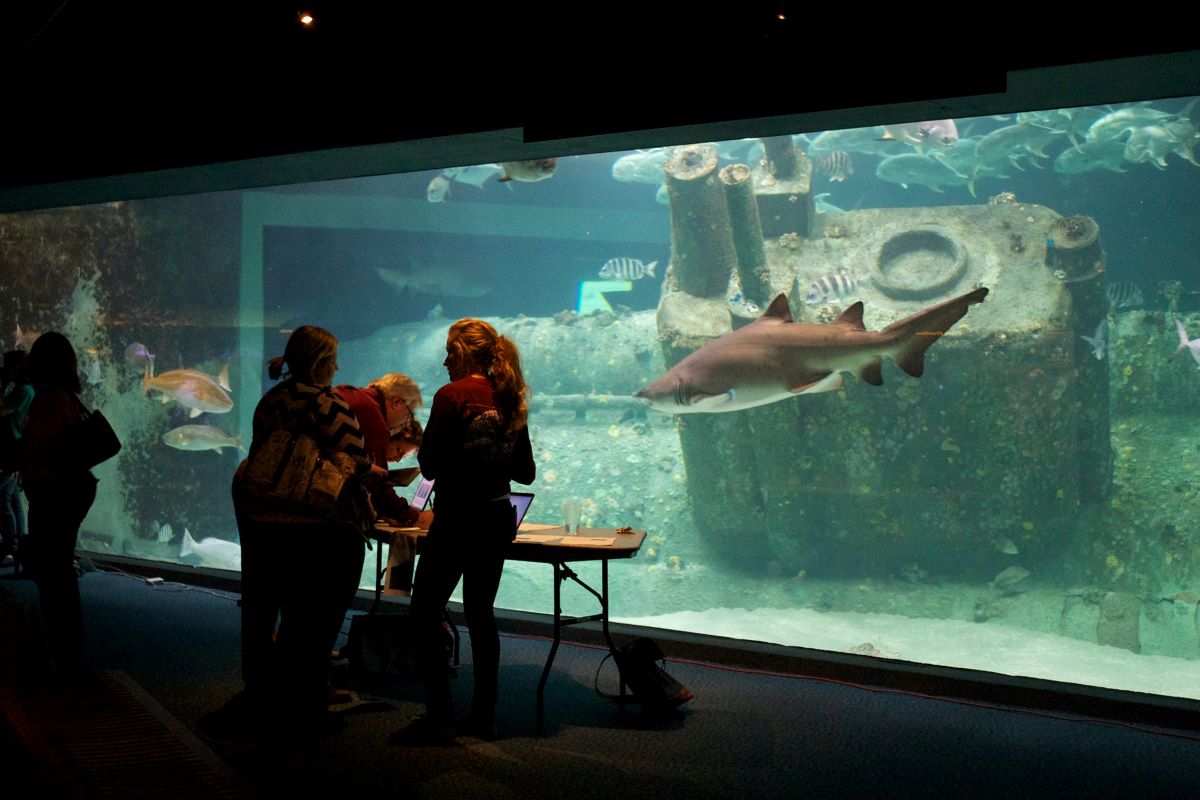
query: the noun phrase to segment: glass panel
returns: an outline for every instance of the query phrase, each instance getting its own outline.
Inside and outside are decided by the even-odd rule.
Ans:
[[[1199,191],[1192,98],[1099,108],[1069,109],[561,158],[549,165],[486,165],[286,187],[31,212],[0,216],[1,319],[15,347],[26,350],[40,330],[63,330],[77,346],[87,399],[103,408],[126,443],[120,457],[97,468],[101,493],[79,536],[87,551],[236,569],[237,533],[228,494],[258,398],[271,383],[262,369],[298,324],[321,324],[341,338],[339,382],[362,386],[387,371],[412,375],[428,402],[442,383],[446,328],[460,316],[482,316],[519,344],[532,394],[530,426],[538,468],[530,521],[560,524],[562,503],[578,500],[584,527],[633,526],[649,533],[639,557],[610,568],[614,618],[659,627],[1185,697],[1200,697],[1200,565],[1196,364],[1200,364]],[[552,580],[548,565],[508,563],[498,602],[502,607],[549,612]],[[566,586],[566,611],[590,613],[591,597]],[[363,586],[373,586],[374,554],[368,554]],[[598,566],[581,566],[583,579],[598,583]]]

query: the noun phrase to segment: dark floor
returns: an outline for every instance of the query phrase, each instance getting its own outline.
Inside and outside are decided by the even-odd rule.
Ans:
[[[97,734],[100,761],[125,758],[137,765],[143,788],[108,790],[95,779],[65,780],[85,768],[64,755],[50,718],[65,713],[75,734],[91,729],[110,712],[96,703],[75,706],[73,696],[29,687],[28,662],[36,656],[36,644],[19,642],[20,610],[37,602],[33,583],[6,575],[0,575],[0,627],[6,683],[0,696],[9,724],[0,733],[1,784],[8,790],[27,780],[29,792],[87,796],[186,796],[181,787],[228,780],[232,796],[472,797],[669,798],[721,797],[1192,798],[1200,781],[1200,737],[1197,733],[942,699],[791,675],[767,674],[694,662],[671,662],[668,669],[697,696],[674,722],[653,724],[596,696],[593,685],[604,652],[590,645],[563,645],[548,685],[546,736],[535,734],[534,689],[550,645],[544,638],[506,634],[502,642],[500,739],[490,743],[465,738],[459,748],[413,749],[389,746],[386,735],[421,711],[416,681],[378,678],[357,685],[360,697],[381,699],[345,712],[346,728],[320,743],[286,748],[221,744],[193,736],[196,721],[238,691],[238,612],[235,595],[169,583],[156,587],[117,573],[88,573],[81,581],[86,617],[88,662],[95,680],[76,692],[118,692],[144,701],[163,724],[159,749],[188,753],[191,766],[151,771],[151,744],[124,756],[115,746],[126,726]],[[469,698],[470,666],[455,684],[458,698]],[[601,674],[602,689],[616,689],[611,662]],[[192,793],[219,797],[217,788]],[[469,644],[464,644],[463,663],[470,663]],[[205,762],[209,747],[220,757]]]

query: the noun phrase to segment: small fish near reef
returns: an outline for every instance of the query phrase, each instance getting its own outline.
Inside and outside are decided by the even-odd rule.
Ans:
[[[138,342],[132,342],[125,350],[124,357],[126,363],[134,365],[143,370],[149,369],[151,375],[153,375],[155,355],[143,344]]]
[[[556,157],[544,158],[500,163],[504,173],[497,179],[500,183],[513,181],[530,183],[545,180],[554,176],[556,168]]]
[[[648,264],[643,263],[640,259],[622,257],[610,259],[602,266],[598,274],[602,278],[614,280],[639,280],[648,276],[654,279],[657,261],[653,261]]]
[[[1093,355],[1097,360],[1103,360],[1108,344],[1108,328],[1107,317],[1103,317],[1100,321],[1092,337],[1082,336],[1079,337],[1091,346]]]
[[[842,182],[854,172],[850,154],[841,150],[819,155],[812,159],[815,174],[828,177],[829,182]]]
[[[882,385],[882,358],[889,357],[906,373],[919,378],[924,372],[924,352],[966,314],[971,305],[984,301],[989,290],[982,287],[897,321],[879,331],[867,331],[862,323],[863,305],[859,300],[828,325],[794,323],[785,293],[778,295],[759,319],[703,345],[634,395],[656,410],[669,414],[730,412],[772,403],[797,395],[835,390],[842,386],[842,372],[851,372],[872,385]]]
[[[761,313],[761,308],[755,303],[748,298],[739,290],[735,290],[726,298],[726,304],[731,313],[742,318],[757,318]]]
[[[178,450],[195,452],[209,450],[221,452],[222,448],[229,447],[238,450],[244,449],[240,439],[230,436],[219,428],[209,425],[185,425],[167,431],[163,436],[163,442],[167,445]]]
[[[1131,308],[1141,306],[1145,300],[1139,287],[1131,281],[1121,281],[1109,284],[1106,288],[1106,297],[1111,307],[1118,308]]]
[[[1175,318],[1175,323],[1179,338],[1179,342],[1175,355],[1184,350],[1188,350],[1199,367],[1200,367],[1200,338],[1189,340],[1186,327],[1181,320]]]
[[[993,590],[999,591],[1003,594],[1010,594],[1016,591],[1015,587],[1031,575],[1030,571],[1020,566],[1013,566],[1005,569],[997,574],[990,585]]]
[[[202,566],[237,571],[241,571],[242,551],[240,544],[227,540],[210,537],[203,538],[198,543],[185,527],[180,552],[180,557],[194,556],[198,558]]]
[[[822,304],[833,299],[843,299],[850,295],[858,284],[857,280],[852,274],[841,272],[822,276],[811,283],[805,296],[805,304],[810,306]]]
[[[220,376],[214,377],[197,370],[182,369],[169,371],[152,377],[147,369],[143,382],[143,395],[152,390],[160,393],[162,402],[166,403],[172,400],[189,409],[189,416],[194,418],[203,413],[227,413],[233,408],[233,401],[227,392],[229,388],[228,365],[223,366]]]

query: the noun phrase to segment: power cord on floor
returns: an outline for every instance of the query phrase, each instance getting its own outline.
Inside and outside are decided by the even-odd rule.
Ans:
[[[239,594],[212,589],[174,581],[167,581],[161,578],[143,576],[127,572],[115,567],[107,567],[92,570],[101,574],[111,574],[127,578],[146,585],[156,591],[173,592],[197,592],[211,595],[222,599],[236,601],[240,598]]]

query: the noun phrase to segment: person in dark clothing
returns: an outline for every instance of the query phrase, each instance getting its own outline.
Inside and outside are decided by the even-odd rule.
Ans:
[[[414,453],[421,440],[422,431],[412,412],[421,406],[420,390],[412,379],[399,373],[389,373],[361,388],[343,384],[335,387],[335,393],[348,404],[357,419],[365,441],[365,447],[374,464],[385,469],[389,461],[397,461],[409,454],[399,442],[411,440]],[[381,520],[400,526],[412,526],[418,523],[417,510],[411,509],[405,499],[398,496],[390,486],[383,484],[370,497]]]
[[[27,375],[27,353],[19,349],[4,353],[3,374],[3,400],[0,404],[0,446],[3,450],[0,462],[0,564],[10,556],[18,553],[20,543],[27,533],[25,505],[17,471],[21,434],[34,394]]]
[[[232,487],[242,549],[242,635],[244,692],[200,722],[202,732],[221,737],[245,731],[303,737],[331,732],[339,722],[328,714],[330,655],[359,583],[365,551],[364,521],[356,518],[318,519],[262,501],[247,490],[244,470],[239,468]],[[359,425],[347,404],[333,392],[330,384],[337,367],[337,338],[317,326],[301,326],[290,335],[284,355],[269,362],[269,377],[284,380],[266,393],[255,408],[249,463],[275,430],[309,434],[325,454],[342,453],[353,459],[364,482],[374,472],[385,477],[386,471],[372,466]]]
[[[389,461],[399,461],[417,451],[423,432],[412,412],[423,405],[419,388],[410,377],[399,373],[388,373],[363,388],[340,384],[334,390],[352,409],[363,432],[367,450],[374,464],[386,469]],[[371,498],[380,522],[401,527],[415,526],[428,529],[433,513],[411,508],[406,499],[399,496],[391,485],[384,483],[372,493]],[[409,536],[399,534],[393,538],[389,546],[386,591],[393,593],[409,593],[411,589],[416,547]]]
[[[33,343],[28,361],[29,374],[35,393],[23,430],[22,485],[29,499],[29,534],[22,560],[30,569],[38,588],[40,610],[53,671],[61,677],[72,677],[82,665],[83,643],[83,620],[74,555],[79,528],[95,500],[97,480],[88,469],[65,464],[56,454],[60,438],[82,423],[82,405],[78,395],[81,391],[76,353],[68,339],[58,332],[46,332]]]
[[[504,564],[504,553],[516,534],[515,512],[509,500],[510,482],[532,484],[536,474],[527,424],[528,394],[516,345],[479,319],[462,319],[450,326],[445,364],[451,381],[436,393],[418,456],[423,475],[436,480],[434,518],[417,568],[411,610],[417,657],[425,686],[426,714],[391,736],[393,743],[415,745],[453,744],[456,732],[494,739],[500,645],[493,607]],[[441,615],[460,578],[464,583],[463,605],[471,642],[474,688],[470,715],[455,723]]]

